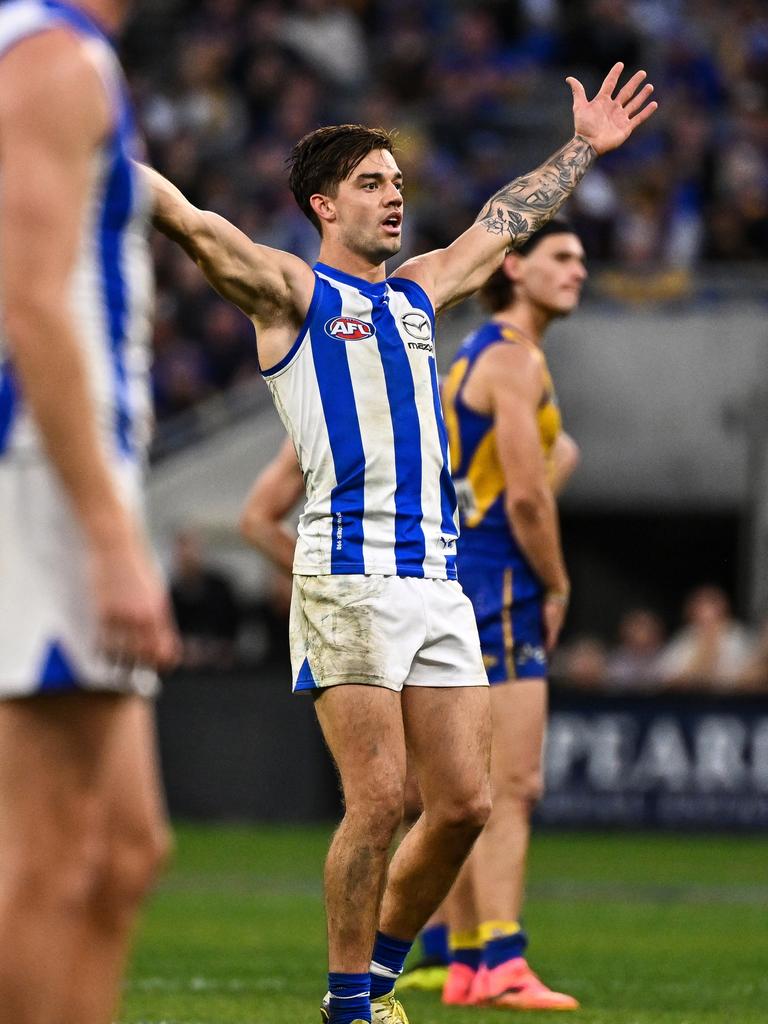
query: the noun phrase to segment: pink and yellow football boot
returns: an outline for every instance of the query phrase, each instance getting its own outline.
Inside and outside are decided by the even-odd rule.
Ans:
[[[574,1010],[579,1008],[578,1000],[569,995],[553,991],[546,986],[531,969],[523,957],[517,957],[492,968],[481,966],[475,977],[469,999],[464,1005],[480,1004],[490,1007],[524,1010]]]
[[[465,964],[453,961],[448,968],[448,974],[442,992],[442,1003],[446,1005],[464,1006],[469,1005],[474,1005],[475,1001],[472,994],[475,980],[477,973],[473,968]]]

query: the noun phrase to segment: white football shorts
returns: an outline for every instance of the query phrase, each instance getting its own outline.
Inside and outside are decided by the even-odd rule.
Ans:
[[[153,695],[159,687],[154,671],[108,660],[98,648],[96,618],[90,596],[84,540],[68,500],[56,476],[44,461],[34,458],[11,458],[0,460],[0,684],[0,699],[29,696],[39,693],[99,691]],[[125,499],[135,508],[140,496],[140,468],[127,462],[116,469]]]
[[[332,575],[294,576],[290,624],[290,634],[294,692],[310,691],[341,684],[371,684],[400,692],[404,686],[455,687],[488,685],[472,606],[456,580],[372,575]]]

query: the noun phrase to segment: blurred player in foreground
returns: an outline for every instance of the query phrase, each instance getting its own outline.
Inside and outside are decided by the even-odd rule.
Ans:
[[[155,195],[155,224],[195,259],[216,289],[253,319],[263,373],[298,456],[307,495],[295,556],[291,635],[295,690],[313,692],[320,725],[341,776],[346,810],[326,860],[325,887],[330,969],[322,1019],[338,1024],[406,1021],[393,989],[413,939],[448,890],[489,812],[489,698],[472,609],[455,580],[456,506],[437,385],[434,345],[434,315],[477,289],[501,263],[508,248],[521,245],[559,209],[599,154],[619,146],[655,109],[641,71],[618,89],[622,66],[616,64],[591,102],[572,78],[575,136],[539,168],[507,185],[490,198],[473,225],[448,248],[411,259],[388,279],[384,262],[400,250],[403,213],[402,177],[388,133],[354,125],[320,128],[297,143],[292,152],[290,182],[296,201],[321,234],[320,260],[313,269],[295,256],[255,244],[220,216],[196,210],[165,178],[146,170]],[[407,743],[415,763],[425,810],[388,862],[389,845],[402,815]]]
[[[0,511],[0,1017],[3,1024],[107,1024],[114,1019],[123,967],[138,907],[168,848],[167,831],[155,760],[151,697],[157,684],[153,668],[173,661],[177,649],[166,594],[149,554],[141,521],[141,479],[149,421],[148,320],[152,298],[145,197],[133,168],[131,113],[109,34],[117,31],[128,4],[110,0],[74,4],[12,0],[0,6]]]
[[[449,900],[453,959],[443,994],[444,1003],[461,1005],[488,1004],[518,1009],[577,1009],[576,999],[548,989],[529,968],[525,959],[527,941],[519,923],[532,810],[541,792],[543,742],[547,707],[547,655],[556,644],[568,604],[569,584],[560,543],[556,498],[578,461],[577,445],[563,430],[553,385],[542,349],[548,325],[576,308],[586,275],[582,244],[567,222],[555,218],[509,255],[479,293],[493,316],[459,348],[442,390],[459,505],[461,526],[458,556],[459,579],[474,608],[491,689],[493,810]]]

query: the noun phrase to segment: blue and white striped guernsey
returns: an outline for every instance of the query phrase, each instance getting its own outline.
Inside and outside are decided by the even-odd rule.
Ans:
[[[295,445],[304,476],[307,501],[301,518],[293,572],[303,575],[374,574],[455,579],[458,529],[455,493],[450,475],[447,439],[440,403],[434,349],[434,310],[422,287],[407,279],[395,277],[373,284],[320,263],[315,266],[315,288],[306,320],[292,348],[282,361],[263,373],[279,413]]]
[[[148,241],[150,197],[130,161],[137,153],[132,111],[112,42],[82,9],[56,0],[6,0],[0,3],[0,58],[22,40],[44,31],[64,26],[81,39],[103,81],[113,111],[113,129],[93,159],[89,202],[83,218],[78,256],[71,283],[71,310],[84,353],[99,424],[110,454],[117,460],[142,460],[149,439],[151,416],[149,377],[150,320],[153,302],[153,279]],[[0,328],[0,458],[44,456],[37,429],[25,406]]]

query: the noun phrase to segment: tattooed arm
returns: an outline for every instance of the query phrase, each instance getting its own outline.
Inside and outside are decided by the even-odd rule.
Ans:
[[[517,178],[491,197],[482,209],[475,222],[491,236],[497,236],[503,243],[503,249],[518,247],[549,220],[566,200],[597,157],[596,151],[586,139],[577,134],[545,163],[531,173]]]
[[[596,150],[582,137],[577,135],[540,167],[506,185],[487,201],[472,227],[447,249],[428,254],[419,261],[428,264],[427,272],[434,270],[433,291],[419,278],[420,282],[433,298],[437,311],[454,305],[475,292],[501,264],[508,251],[521,245],[553,216],[569,196],[596,158]]]
[[[575,134],[572,139],[537,169],[510,182],[488,200],[473,225],[448,247],[410,260],[397,273],[415,280],[425,288],[438,311],[457,302],[477,289],[501,263],[506,252],[521,245],[553,216],[568,198],[597,157],[621,145],[638,125],[648,120],[658,105],[648,101],[653,87],[648,84],[641,87],[646,72],[639,71],[613,96],[624,66],[620,62],[612,68],[595,97],[588,102],[582,83],[573,78],[566,79],[572,90]]]

